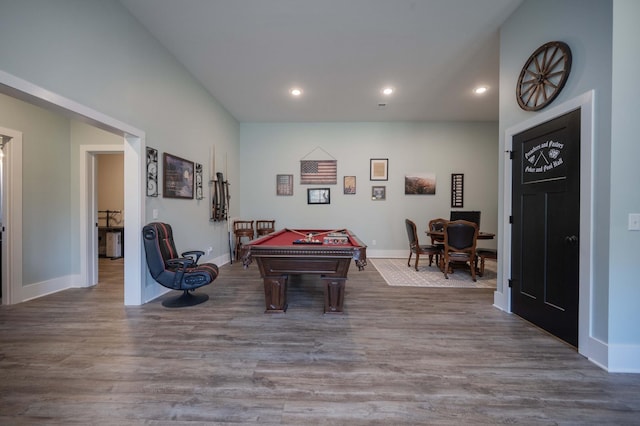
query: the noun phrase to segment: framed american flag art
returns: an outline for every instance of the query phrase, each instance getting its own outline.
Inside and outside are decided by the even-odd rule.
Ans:
[[[301,160],[300,184],[337,184],[337,160]]]

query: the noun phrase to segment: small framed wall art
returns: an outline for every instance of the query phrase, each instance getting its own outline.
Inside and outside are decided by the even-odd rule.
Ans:
[[[371,158],[370,161],[370,181],[388,181],[388,159]]]
[[[163,198],[171,198],[194,199],[194,162],[166,153],[163,153]]]
[[[276,195],[281,196],[293,196],[293,174],[277,174],[276,179]]]
[[[197,200],[201,200],[204,198],[203,193],[203,168],[202,164],[196,163],[195,164],[195,197]]]
[[[386,198],[386,186],[372,186],[372,200],[376,201],[385,200]]]
[[[330,188],[308,188],[307,191],[307,204],[330,204]]]
[[[464,174],[460,173],[452,173],[451,176],[451,208],[463,208]]]
[[[158,197],[158,151],[155,149],[150,147],[146,147],[146,169],[147,173],[146,180],[146,195],[150,197]]]
[[[346,194],[356,194],[356,176],[344,176],[343,179],[343,193]]]

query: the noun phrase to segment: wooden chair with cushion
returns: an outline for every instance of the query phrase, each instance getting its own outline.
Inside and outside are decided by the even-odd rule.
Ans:
[[[257,220],[256,223],[256,232],[258,237],[265,235],[266,235],[275,231],[275,220]]]
[[[436,264],[438,264],[438,258],[441,252],[440,247],[433,245],[420,245],[418,239],[416,226],[414,222],[406,218],[405,222],[409,243],[409,247],[410,251],[408,261],[408,266],[410,266],[411,256],[416,253],[415,268],[417,272],[420,255],[429,255],[429,266],[433,265],[432,262],[434,255],[436,258]]]
[[[428,224],[428,228],[429,232],[443,232],[445,223],[449,221],[442,218],[440,218],[430,220]],[[443,246],[444,242],[444,236],[440,237],[438,236],[431,235],[431,245],[439,245]]]
[[[254,221],[240,220],[235,220],[233,223],[233,230],[235,238],[235,259],[239,260],[241,251],[242,243],[242,238],[248,238],[249,241],[254,239],[254,226],[253,228]]]
[[[476,259],[475,264],[477,272],[478,270],[478,274],[481,278],[484,274],[485,266],[485,259],[497,260],[497,249],[481,248],[476,248]],[[478,269],[478,260],[480,260],[480,265]]]
[[[476,246],[478,234],[478,227],[475,223],[463,220],[458,220],[446,222],[444,230],[444,238],[443,261],[442,267],[445,278],[448,279],[448,274],[452,265],[468,264],[473,281],[476,282],[476,269],[475,265],[476,259]]]

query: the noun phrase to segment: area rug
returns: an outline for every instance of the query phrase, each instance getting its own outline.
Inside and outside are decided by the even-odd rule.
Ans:
[[[383,258],[367,259],[368,263],[372,264],[390,286],[432,287],[465,288],[496,288],[496,263],[491,261],[485,262],[485,271],[483,277],[477,276],[477,281],[473,282],[469,271],[463,269],[455,270],[453,274],[449,274],[449,279],[445,279],[444,274],[434,265],[428,267],[428,258],[420,259],[420,263],[417,272],[414,267],[414,262],[415,258],[412,258],[411,267],[407,266],[407,259]]]

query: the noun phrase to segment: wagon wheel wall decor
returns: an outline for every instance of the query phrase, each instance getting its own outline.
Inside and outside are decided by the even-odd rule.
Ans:
[[[571,50],[565,42],[553,41],[540,46],[529,58],[522,69],[517,82],[516,94],[518,104],[523,110],[532,111],[540,110],[552,102],[558,95],[566,83],[570,72],[572,61]]]

